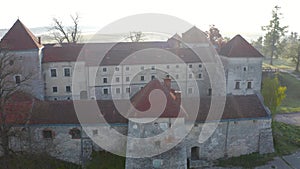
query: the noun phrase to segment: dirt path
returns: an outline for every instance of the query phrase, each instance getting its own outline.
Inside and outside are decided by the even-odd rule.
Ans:
[[[278,114],[275,116],[275,120],[281,122],[294,125],[300,126],[300,112],[295,112],[297,113],[292,113]]]

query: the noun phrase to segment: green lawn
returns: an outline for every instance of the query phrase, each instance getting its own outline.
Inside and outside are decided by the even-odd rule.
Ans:
[[[86,168],[87,169],[124,169],[125,167],[125,157],[123,157],[109,153],[109,152],[102,151],[100,152],[93,152],[92,157],[92,159],[88,164]]]
[[[298,80],[294,77],[286,73],[279,73],[278,76],[280,83],[282,86],[286,86],[287,88],[286,95],[287,95],[285,99],[283,100],[282,104],[278,107],[277,112],[278,113],[298,112],[300,112],[300,81]]]
[[[227,167],[231,167],[236,166],[246,168],[254,168],[258,166],[264,165],[269,161],[271,161],[274,157],[279,156],[287,155],[295,152],[299,150],[300,148],[300,127],[279,122],[273,122],[272,124],[274,143],[275,153],[270,154],[262,155],[258,153],[255,153],[247,155],[243,155],[239,157],[234,157],[227,159],[222,159],[218,161],[217,161],[216,165],[218,166]]]

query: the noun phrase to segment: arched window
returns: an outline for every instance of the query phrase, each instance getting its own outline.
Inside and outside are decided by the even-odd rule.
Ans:
[[[76,128],[74,128],[70,130],[69,134],[71,135],[72,139],[80,139],[81,137],[81,131],[78,129]]]

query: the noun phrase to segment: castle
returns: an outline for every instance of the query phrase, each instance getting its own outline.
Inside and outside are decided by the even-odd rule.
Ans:
[[[37,38],[18,19],[12,27],[1,40],[0,45],[7,47],[13,54],[19,58],[22,64],[23,74],[31,70],[35,73],[25,90],[38,99],[33,106],[33,113],[29,123],[24,128],[25,138],[11,138],[11,146],[17,151],[45,151],[58,158],[76,163],[84,163],[92,150],[98,151],[103,149],[121,155],[127,155],[126,168],[182,168],[202,166],[204,161],[209,161],[224,157],[231,157],[256,152],[267,153],[274,152],[271,125],[271,113],[264,105],[260,94],[263,56],[240,35],[235,36],[216,52],[204,33],[196,27],[191,28],[180,36],[176,34],[164,42],[134,42],[75,44],[41,44],[41,38]],[[154,89],[159,89],[165,97],[166,106],[162,113],[158,115],[152,112],[141,116],[132,110],[147,111],[151,106],[149,99]],[[92,112],[84,112],[94,118],[86,119],[84,127],[73,102],[81,103],[88,106],[92,102],[96,102],[101,110],[101,117],[94,117]],[[220,117],[210,115],[212,100],[220,95],[216,90],[224,86],[224,109]],[[215,65],[208,61],[204,61],[209,56],[219,58],[224,78],[224,85],[221,79],[210,80]],[[134,138],[154,137],[170,129],[174,132],[158,141],[148,141],[145,149],[137,146]],[[215,129],[206,140],[201,141],[201,133],[208,124],[215,125]],[[184,99],[189,100],[185,103],[199,104],[199,109],[193,110],[181,110]],[[124,102],[129,99],[134,107],[127,107],[122,113],[117,107],[115,102]],[[104,134],[114,130],[128,137],[117,136],[112,140]],[[152,154],[171,144],[176,145],[163,153]],[[99,147],[93,139],[98,139],[107,144]],[[137,153],[150,154],[142,158],[134,158]],[[22,74],[16,74],[11,78],[15,80],[22,79]],[[154,117],[160,117],[155,120],[139,124],[138,121],[146,121]],[[174,54],[180,61],[174,60]],[[97,63],[100,56],[102,61]],[[125,60],[130,56],[130,61]]]

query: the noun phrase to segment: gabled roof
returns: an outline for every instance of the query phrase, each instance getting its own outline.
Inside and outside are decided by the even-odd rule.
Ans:
[[[224,56],[231,57],[263,57],[263,55],[258,51],[249,43],[240,35],[236,35],[236,36],[226,43],[220,50],[219,54]]]
[[[131,102],[134,107],[141,112],[135,113],[137,112],[130,111],[129,117],[139,118],[148,117],[165,117],[170,118],[174,117],[175,118],[179,115],[180,109],[180,104],[171,94],[171,90],[166,87],[167,86],[160,84],[162,83],[158,80],[156,79],[151,81],[144,87],[131,98]],[[151,106],[149,99],[151,92],[156,89],[158,89],[163,92],[166,97],[166,105],[164,109],[163,108],[164,112],[149,112],[145,113]],[[164,102],[162,99],[164,98],[157,95],[154,95],[154,102],[153,104],[157,105],[162,102]]]
[[[28,28],[18,19],[6,34],[5,34],[0,43],[1,47],[7,48],[10,50],[18,51],[23,50],[38,49],[42,47],[38,40]]]
[[[195,26],[193,26],[193,27],[186,31],[187,32],[182,33],[182,38],[183,42],[188,43],[208,43],[208,41],[207,34],[199,29]]]
[[[77,59],[83,46],[83,44],[68,44],[70,45],[62,46],[57,46],[59,47],[51,46],[45,46],[43,49],[43,56],[42,63],[57,62],[75,62]]]

